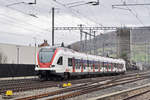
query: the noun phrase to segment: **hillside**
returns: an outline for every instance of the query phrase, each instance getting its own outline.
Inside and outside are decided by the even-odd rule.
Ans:
[[[117,57],[117,55],[118,41],[117,36],[115,31],[113,31],[100,35],[96,36],[95,41],[94,43],[94,39],[88,40],[87,41],[87,45],[85,45],[85,41],[83,39],[82,44],[82,46],[80,44],[81,42],[79,41],[75,43],[73,43],[70,47],[75,50],[80,51],[81,51],[81,47],[82,47],[82,51],[85,52],[89,53],[94,54],[94,45],[95,47],[95,54],[104,56],[108,55],[112,57]],[[140,62],[149,63],[150,59],[149,55],[150,53],[150,35],[150,29],[141,30],[143,29],[139,30],[131,30],[130,41],[131,39],[131,60],[135,61],[136,62]]]

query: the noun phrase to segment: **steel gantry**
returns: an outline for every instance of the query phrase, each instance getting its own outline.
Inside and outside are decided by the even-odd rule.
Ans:
[[[83,27],[54,27],[54,30],[82,30],[80,29],[85,30],[115,30],[120,27],[85,27],[81,26]]]
[[[144,29],[150,29],[150,27],[145,27],[147,26],[141,27],[87,27],[81,26],[83,27],[78,26],[80,27],[54,27],[54,30],[82,30],[80,29],[85,30],[94,30],[92,31],[97,30],[116,30],[122,28],[127,28],[132,30],[133,29],[137,29],[135,30],[141,29],[139,30]]]

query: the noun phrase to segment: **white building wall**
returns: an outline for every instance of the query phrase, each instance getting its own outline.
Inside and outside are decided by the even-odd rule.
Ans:
[[[11,64],[35,64],[35,51],[36,51],[36,55],[37,53],[39,49],[40,48],[36,48],[36,50],[35,49],[35,47],[27,46],[16,45],[8,44],[4,44],[0,43],[0,63]]]

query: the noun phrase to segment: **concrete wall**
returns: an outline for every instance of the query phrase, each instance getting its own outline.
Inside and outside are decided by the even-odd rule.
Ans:
[[[16,45],[8,44],[4,44],[0,43],[0,64],[35,64],[35,47],[27,46]],[[37,52],[39,49],[40,48],[36,48],[36,55],[37,53]]]

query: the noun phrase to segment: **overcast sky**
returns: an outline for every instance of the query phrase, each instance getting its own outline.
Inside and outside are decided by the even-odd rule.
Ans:
[[[0,43],[18,44],[23,45],[29,45],[29,44],[33,45],[35,42],[35,38],[36,38],[37,43],[41,43],[45,38],[51,45],[51,8],[54,7],[56,8],[55,15],[55,26],[76,26],[80,24],[84,24],[86,26],[102,26],[100,25],[107,26],[150,26],[150,5],[144,6],[138,6],[120,7],[124,9],[119,9],[113,8],[112,10],[112,5],[119,4],[123,4],[123,2],[130,3],[150,3],[150,0],[100,0],[100,5],[96,6],[94,6],[87,4],[81,6],[71,7],[71,8],[68,6],[75,6],[70,4],[71,3],[78,2],[82,4],[92,1],[97,1],[95,0],[37,0],[37,4],[35,5],[30,5],[26,4],[35,0],[0,0]],[[66,44],[70,44],[76,41],[79,41],[79,31],[55,31],[55,44],[59,44],[63,41]],[[35,15],[38,17],[34,17],[30,15]],[[19,3],[18,4],[14,5],[11,5],[15,3]],[[131,9],[130,11],[128,10],[122,10],[125,9]],[[26,2],[24,3],[20,3],[21,2]]]

